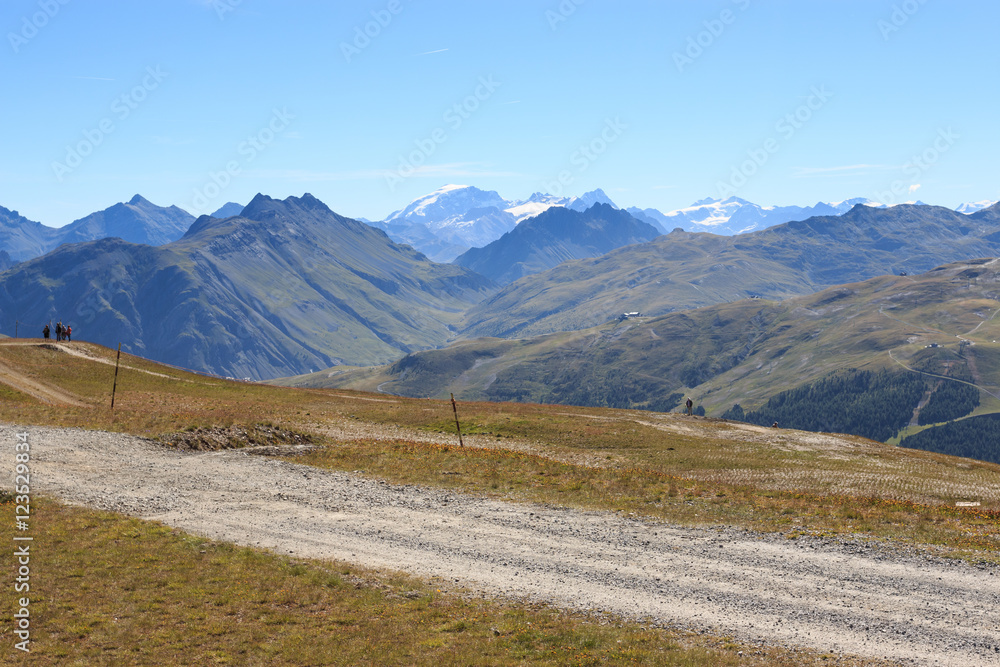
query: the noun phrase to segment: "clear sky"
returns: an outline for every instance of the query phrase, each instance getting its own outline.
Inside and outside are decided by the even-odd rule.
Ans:
[[[412,199],[449,183],[476,185],[514,200],[544,189],[574,196],[600,186],[620,205],[676,210],[704,197],[734,194],[763,205],[806,205],[861,196],[889,202],[917,199],[951,207],[971,200],[1000,199],[998,97],[1000,3],[990,0],[454,0],[5,0],[0,8],[3,136],[0,146],[0,205],[55,227],[139,194],[160,205],[176,204],[197,215],[233,200],[244,204],[258,191],[278,198],[310,192],[344,215],[380,220]]]

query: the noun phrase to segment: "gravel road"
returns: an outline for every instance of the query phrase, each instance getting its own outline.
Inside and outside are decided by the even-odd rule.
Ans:
[[[183,454],[132,436],[79,430],[29,427],[33,489],[72,502],[154,520],[211,538],[312,558],[328,558],[442,578],[487,593],[545,600],[569,608],[599,610],[753,640],[929,665],[1000,665],[1000,576],[995,568],[981,568],[840,540],[792,541],[729,529],[687,529],[602,513],[485,500],[454,493],[386,483],[357,475],[329,472],[234,451]],[[8,463],[14,460],[15,427],[0,424],[0,450]]]

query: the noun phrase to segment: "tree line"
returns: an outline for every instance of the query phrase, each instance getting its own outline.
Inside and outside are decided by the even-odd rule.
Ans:
[[[902,440],[899,446],[976,459],[1000,464],[1000,414],[993,413],[952,422],[927,429]]]
[[[815,382],[774,395],[759,410],[745,411],[738,403],[726,411],[721,417],[767,426],[777,422],[781,427],[822,432],[848,433],[882,441],[892,438],[910,422],[915,408],[925,393],[925,380],[915,373],[848,369],[833,374]]]

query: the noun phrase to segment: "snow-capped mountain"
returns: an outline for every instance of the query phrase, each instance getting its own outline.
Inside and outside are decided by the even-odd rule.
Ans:
[[[517,219],[504,210],[512,204],[494,191],[485,191],[471,186],[447,185],[431,193],[415,199],[404,208],[389,215],[384,221],[372,224],[382,229],[394,240],[411,245],[435,261],[449,262],[471,247],[484,246],[515,227]]]
[[[581,196],[570,198],[569,201],[565,206],[577,211],[582,212],[587,210],[597,203],[606,204],[615,209],[619,208],[604,192],[601,188],[588,192]]]
[[[537,192],[526,200],[515,202],[505,210],[515,216],[517,222],[529,218],[534,217],[554,206],[566,206],[571,200],[571,198],[559,197],[553,195]]]
[[[496,192],[463,185],[447,185],[437,190],[418,198],[383,221],[371,224],[384,230],[394,240],[411,245],[435,261],[450,262],[470,248],[486,246],[513,229],[523,221],[537,216],[554,207],[562,207],[582,212],[599,203],[619,208],[600,188],[576,197],[564,197],[538,192],[523,200],[507,200]],[[855,198],[837,202],[819,202],[812,206],[762,206],[738,197],[731,197],[725,200],[706,198],[684,208],[664,213],[656,209],[632,207],[625,209],[628,213],[666,233],[678,228],[692,232],[708,232],[720,235],[734,235],[762,229],[794,220],[804,220],[814,216],[841,216],[859,204],[882,208],[886,205],[864,198]],[[959,212],[969,213],[990,206],[991,201],[960,206]],[[920,201],[907,203],[922,205]]]
[[[494,191],[485,191],[471,186],[457,185],[447,185],[431,193],[415,199],[403,209],[390,214],[384,222],[392,222],[402,220],[427,224],[432,223],[439,223],[454,217],[463,215],[471,209],[493,207],[503,210],[511,204]]]
[[[731,197],[724,200],[708,198],[696,202],[690,206],[664,214],[655,209],[641,209],[634,207],[627,209],[632,215],[657,226],[666,233],[676,228],[694,232],[709,232],[721,235],[733,235],[762,229],[794,220],[803,220],[813,216],[840,216],[858,204],[877,205],[866,198],[856,198],[834,203],[820,202],[811,207],[789,206],[776,206],[764,207],[737,197]]]
[[[984,201],[963,203],[955,209],[958,212],[967,215],[990,207],[999,202],[995,200],[982,200]]]
[[[543,193],[536,193],[526,200],[507,200],[494,191],[485,191],[472,186],[458,185],[447,185],[437,190],[414,200],[404,208],[389,215],[384,221],[372,224],[384,230],[394,240],[412,245],[435,261],[449,262],[470,248],[486,246],[513,229],[520,221],[537,216],[555,205],[583,212],[598,202],[618,208],[602,190],[598,189],[578,197],[558,197]]]

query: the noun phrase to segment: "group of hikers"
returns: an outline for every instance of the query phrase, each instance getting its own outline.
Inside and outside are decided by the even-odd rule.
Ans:
[[[71,341],[72,330],[72,326],[64,326],[60,320],[55,327],[56,341]],[[46,324],[43,329],[43,338],[47,340],[50,339],[50,328],[49,324]]]

